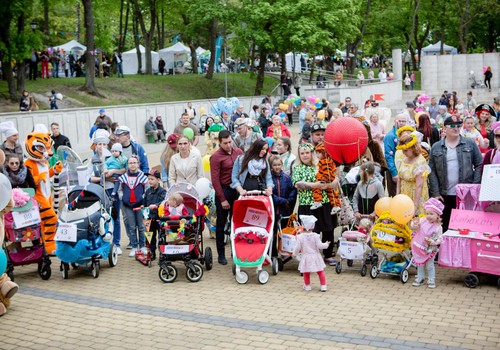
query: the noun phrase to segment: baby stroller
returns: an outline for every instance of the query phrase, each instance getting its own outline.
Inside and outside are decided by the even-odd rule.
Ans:
[[[360,274],[362,277],[366,276],[368,264],[374,265],[378,265],[378,256],[374,253],[369,245],[370,237],[368,232],[353,231],[354,222],[349,230],[342,232],[342,235],[339,239],[339,246],[337,252],[340,258],[340,259],[335,268],[337,274],[341,273],[343,268],[342,263],[343,260],[347,260],[347,268],[349,269],[354,268],[354,261],[359,261],[361,265],[360,269]],[[364,215],[362,220],[369,220],[368,222],[371,226],[371,222],[368,215]]]
[[[297,215],[293,214],[288,217],[281,217],[278,221],[278,256],[277,260],[278,266],[278,271],[283,271],[285,264],[293,259],[292,255],[295,247],[297,236],[301,232],[298,228],[299,224],[297,221]],[[286,223],[285,227],[282,226]]]
[[[5,236],[4,247],[7,258],[7,265],[6,272],[12,281],[14,281],[14,267],[38,263],[38,274],[44,280],[48,280],[51,276],[51,261],[45,250],[44,243],[41,234],[41,222],[38,205],[33,197],[35,193],[33,189],[22,189],[30,198],[23,207],[14,207],[11,212],[5,213],[4,218],[6,235]],[[20,189],[15,189],[12,191],[17,191]]]
[[[166,195],[167,199],[172,193],[177,193],[181,194],[184,200],[184,205],[187,209],[190,215],[188,216],[163,216],[163,206],[165,202],[161,204],[158,210],[160,229],[158,240],[158,248],[160,252],[159,263],[159,279],[165,283],[171,283],[175,281],[178,275],[177,267],[171,263],[177,261],[183,261],[186,267],[186,278],[192,282],[196,282],[200,281],[203,275],[203,271],[202,264],[204,264],[207,271],[211,270],[213,265],[213,257],[211,247],[204,248],[203,235],[204,223],[207,212],[204,205],[199,199],[199,195],[193,185],[186,183],[177,183],[169,188]]]
[[[409,278],[409,269],[412,265],[412,258],[410,249],[411,243],[411,231],[407,225],[402,225],[394,222],[391,218],[388,212],[384,212],[376,222],[371,231],[372,244],[374,248],[381,249],[383,257],[378,264],[373,264],[370,271],[370,277],[374,279],[381,273],[388,275],[399,276],[402,283],[406,283]],[[397,253],[389,257],[390,252]]]
[[[238,283],[243,284],[247,283],[249,279],[248,273],[241,270],[241,267],[256,267],[257,275],[259,283],[264,284],[268,282],[269,278],[269,273],[261,268],[265,261],[272,264],[272,270],[273,274],[278,274],[278,262],[276,258],[271,259],[272,249],[272,239],[274,223],[274,207],[271,197],[264,196],[261,191],[248,191],[247,196],[238,198],[234,204],[231,225],[231,240],[233,260],[232,271]]]
[[[68,193],[68,202],[63,209],[58,218],[58,227],[56,233],[56,255],[61,261],[60,269],[64,280],[68,278],[70,263],[74,268],[83,264],[87,267],[90,263],[90,269],[94,278],[99,276],[101,259],[108,259],[110,267],[115,267],[118,261],[118,256],[115,245],[111,243],[113,230],[113,221],[110,214],[111,203],[102,186],[95,184],[89,184],[85,186],[74,186]]]
[[[475,74],[473,71],[470,71],[469,76],[469,80],[471,84],[471,88],[473,89],[478,88],[484,88],[486,87],[483,81],[479,80],[476,79]]]

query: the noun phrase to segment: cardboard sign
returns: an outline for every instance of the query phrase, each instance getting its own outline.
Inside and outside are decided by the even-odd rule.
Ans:
[[[77,227],[75,224],[71,223],[61,223],[61,221],[58,225],[55,238],[56,241],[71,242],[76,242],[77,240]]]
[[[500,201],[500,164],[493,164],[487,165],[483,168],[483,173],[481,182],[481,186],[479,200],[482,201]]]
[[[296,245],[297,239],[298,238],[294,235],[282,234],[281,239],[282,250],[286,252],[293,253],[294,250]]]
[[[188,245],[164,245],[163,248],[163,253],[166,254],[170,255],[179,254],[184,254],[189,252],[190,248],[190,246]]]
[[[344,241],[340,241],[339,250],[341,257],[346,259],[353,260],[359,260],[363,258],[364,254],[364,247],[363,243],[359,242]]]
[[[38,209],[37,207],[32,207],[31,209],[26,211],[20,212],[12,212],[12,214],[14,221],[14,226],[17,228],[22,228],[36,224],[40,223],[41,221]]]
[[[468,229],[472,231],[481,232],[489,232],[495,234],[500,232],[500,214],[498,213],[475,211],[453,209],[451,215],[449,226],[449,228],[454,229]]]
[[[268,217],[267,211],[265,210],[256,209],[252,208],[247,208],[247,209],[243,222],[249,225],[254,226],[265,228],[266,228]]]

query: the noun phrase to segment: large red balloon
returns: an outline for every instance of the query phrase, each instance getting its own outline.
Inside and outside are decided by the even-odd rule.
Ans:
[[[366,128],[362,124],[361,122],[351,117],[343,117],[335,120],[328,125],[325,132],[324,139],[326,149],[335,162],[342,164],[349,164],[357,161],[366,150],[368,143],[368,136]]]

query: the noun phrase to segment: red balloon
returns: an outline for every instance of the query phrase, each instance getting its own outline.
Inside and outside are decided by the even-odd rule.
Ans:
[[[362,124],[361,122],[351,117],[343,117],[333,121],[327,126],[324,137],[325,146],[327,151],[335,162],[342,164],[349,164],[357,161],[366,150],[369,140],[366,128]]]

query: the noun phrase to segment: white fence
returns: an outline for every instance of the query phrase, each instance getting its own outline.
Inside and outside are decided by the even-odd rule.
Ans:
[[[88,151],[91,144],[89,132],[98,115],[99,108],[91,108],[67,109],[30,112],[0,113],[0,122],[12,119],[19,132],[19,142],[23,145],[25,136],[32,131],[34,124],[45,124],[49,130],[51,122],[56,122],[60,125],[61,133],[69,138],[73,148],[77,152],[83,152]],[[168,133],[172,133],[187,105],[186,101],[180,102],[113,106],[105,107],[106,113],[113,121],[130,128],[133,136],[139,143],[146,143],[145,124],[149,116],[161,115],[165,129]],[[256,96],[238,98],[245,111],[249,112],[254,104],[260,105],[263,97]],[[198,121],[200,108],[204,107],[207,113],[211,113],[211,105],[216,104],[216,100],[203,100],[191,101],[197,113],[196,121]],[[3,142],[3,135],[0,134],[0,141]]]

